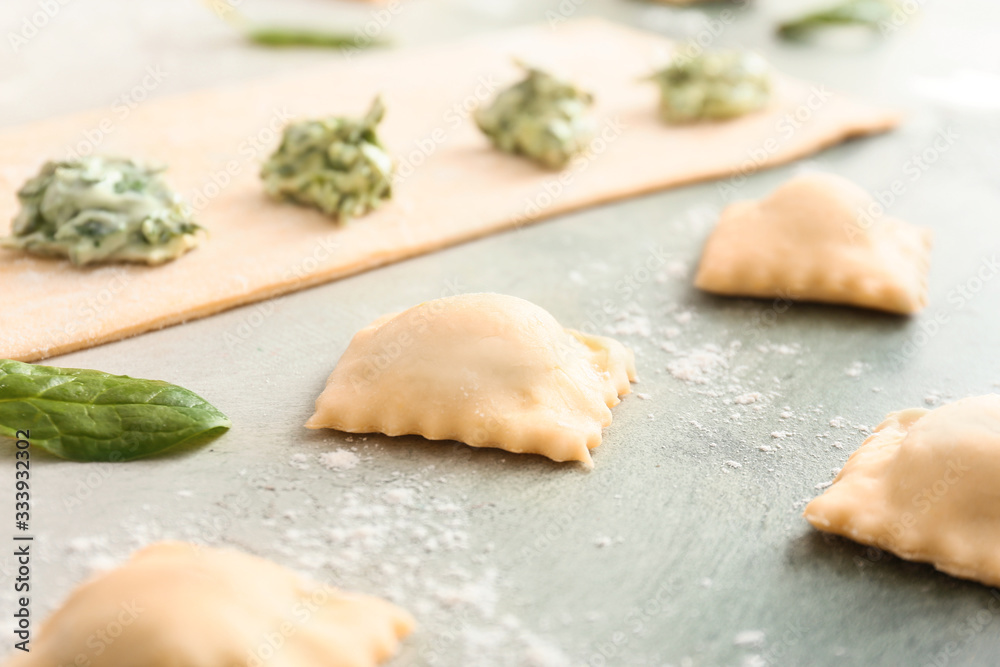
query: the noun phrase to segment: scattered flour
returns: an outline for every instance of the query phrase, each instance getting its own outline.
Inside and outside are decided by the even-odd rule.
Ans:
[[[331,470],[344,471],[352,469],[356,467],[360,460],[359,456],[353,452],[343,449],[339,449],[320,454],[318,458],[321,465]]]
[[[570,667],[571,662],[564,653],[557,648],[538,638],[533,638],[528,641],[529,647],[524,655],[525,667]]]
[[[656,282],[662,284],[667,283],[670,279],[679,280],[688,278],[688,264],[680,260],[669,260],[666,264],[663,270],[657,273],[655,277]]]
[[[850,377],[858,377],[867,369],[867,365],[859,361],[855,361],[845,370],[845,374]]]
[[[394,488],[384,493],[384,498],[389,505],[401,505],[405,507],[413,507],[415,503],[415,494],[413,488]]]
[[[309,456],[303,453],[296,453],[291,458],[289,464],[291,467],[301,470],[307,470],[310,466],[308,462]]]
[[[764,645],[766,636],[764,632],[759,630],[743,631],[737,634],[733,641],[734,645],[746,648],[758,648]]]
[[[714,344],[709,344],[684,353],[679,353],[676,358],[667,363],[667,370],[676,378],[683,381],[703,385],[718,377],[729,368],[729,360],[723,350]]]
[[[759,392],[750,392],[739,395],[733,398],[733,402],[740,405],[748,405],[756,402],[762,398],[762,394]]]
[[[51,560],[59,564],[57,577],[50,578],[50,594],[38,602],[38,614],[48,614],[68,591],[97,570],[107,570],[121,564],[136,549],[163,539],[185,540],[208,546],[235,547],[276,561],[303,574],[346,590],[378,595],[403,606],[418,618],[422,629],[402,646],[416,664],[428,667],[447,667],[458,663],[468,667],[570,667],[574,662],[557,646],[535,632],[517,617],[498,613],[508,593],[499,571],[490,565],[492,544],[473,546],[469,528],[480,523],[482,508],[471,507],[467,498],[450,498],[435,472],[382,473],[382,479],[365,479],[336,488],[289,473],[286,465],[273,465],[240,471],[241,486],[190,508],[186,503],[169,511],[148,505],[127,508],[106,534],[72,539],[64,549],[52,552]],[[358,455],[341,449],[319,457],[325,467],[328,455],[334,469],[358,464]],[[447,567],[427,568],[429,551]],[[311,458],[294,455],[291,460],[296,470]],[[281,498],[294,498],[294,505],[274,505]]]
[[[798,344],[786,345],[788,344],[764,344],[757,346],[757,350],[763,353],[775,353],[785,355],[796,355],[801,353],[801,346]]]
[[[652,335],[652,326],[649,316],[641,306],[633,302],[628,304],[615,314],[612,322],[604,327],[604,331],[607,335],[616,336],[637,336],[648,338]]]

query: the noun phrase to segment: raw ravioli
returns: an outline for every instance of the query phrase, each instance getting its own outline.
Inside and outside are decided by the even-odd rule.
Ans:
[[[305,579],[272,562],[242,553],[177,542],[161,542],[138,551],[122,566],[80,585],[43,625],[28,654],[18,652],[7,667],[47,667],[77,665],[81,655],[89,667],[215,667],[262,664],[271,667],[373,667],[394,654],[401,639],[410,633],[414,624],[408,613],[378,598],[348,594]]]
[[[497,294],[470,294],[428,301],[399,314],[385,316],[358,332],[336,366],[316,404],[316,412],[305,426],[309,428],[331,428],[354,433],[379,432],[391,435],[418,434],[433,440],[455,439],[475,447],[497,447],[511,452],[540,454],[557,461],[580,461],[589,467],[593,465],[589,450],[601,444],[602,428],[612,423],[611,411],[636,378],[632,352],[616,341],[563,328],[548,312],[524,300]]]
[[[727,207],[706,245],[694,283],[701,289],[718,294],[846,304],[904,314],[916,313],[926,305],[931,231],[879,214],[877,203],[866,191],[842,177],[820,173],[809,173],[794,177],[761,201],[740,201]]]
[[[965,399],[933,410],[913,409],[892,413],[851,457],[828,490],[808,504],[803,515],[815,528],[883,549],[909,560],[928,562],[945,573],[998,587],[1000,581],[1000,395],[993,394]]]

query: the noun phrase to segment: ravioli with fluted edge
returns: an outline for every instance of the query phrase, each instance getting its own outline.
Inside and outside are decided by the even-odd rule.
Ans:
[[[602,428],[612,423],[611,410],[636,380],[633,353],[615,340],[563,328],[546,310],[519,298],[496,294],[467,294],[428,301],[398,314],[384,316],[356,334],[330,376],[307,428],[332,428],[352,433],[378,432],[390,435],[418,434],[432,440],[456,440],[475,447],[494,447],[517,453],[538,453],[556,461],[579,461],[592,468],[591,450],[602,442]]]
[[[725,208],[705,247],[695,281],[697,288],[725,295],[837,303],[906,314],[917,312],[926,305],[931,231],[884,215],[880,206],[864,189],[841,177],[822,173],[808,173],[794,177],[761,201],[739,201]]]
[[[18,653],[6,667],[45,667],[86,664],[90,667],[187,667],[257,665],[272,667],[373,667],[394,654],[401,639],[411,632],[414,622],[406,612],[378,598],[344,593],[304,578],[273,562],[227,549],[208,548],[180,542],[160,542],[136,552],[123,566],[82,583],[44,624],[29,653]]]
[[[913,409],[892,413],[849,459],[829,489],[806,506],[804,516],[815,528],[889,551],[905,559],[928,563],[948,574],[998,587],[1000,581],[1000,395],[993,394],[960,400],[933,410]]]

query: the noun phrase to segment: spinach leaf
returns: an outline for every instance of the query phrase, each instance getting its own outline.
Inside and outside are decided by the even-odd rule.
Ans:
[[[247,30],[246,35],[249,40],[258,45],[277,48],[290,47],[304,47],[341,49],[383,45],[382,40],[373,40],[365,41],[347,32],[329,32],[317,29],[286,27],[255,27]]]
[[[783,22],[778,27],[778,33],[780,37],[791,40],[803,40],[813,32],[825,28],[843,26],[862,26],[877,31],[881,30],[884,22],[890,21],[899,8],[897,0],[842,0],[839,4],[807,14],[797,18]]]
[[[15,437],[17,430],[30,430],[32,443],[59,457],[79,461],[124,461],[148,456],[191,440],[217,436],[230,428],[231,422],[226,416],[193,392],[165,382],[112,375],[92,370],[55,368],[0,359],[0,435]]]

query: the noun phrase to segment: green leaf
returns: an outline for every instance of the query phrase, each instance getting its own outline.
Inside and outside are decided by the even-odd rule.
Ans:
[[[899,7],[897,0],[842,0],[839,4],[781,23],[778,27],[778,34],[785,39],[798,40],[804,39],[814,31],[825,28],[841,26],[863,26],[878,31],[883,22],[890,20]]]
[[[324,31],[315,29],[287,27],[257,27],[246,30],[247,38],[253,43],[263,46],[280,48],[293,47],[328,48],[336,49],[359,48],[384,45],[381,40],[362,40],[351,34]]]
[[[232,427],[230,420],[202,398],[187,389],[161,381],[136,379],[92,370],[55,368],[0,359],[0,435],[15,437],[18,431],[30,431],[30,442],[59,457],[79,461],[123,461],[145,457],[189,441],[217,436]]]

